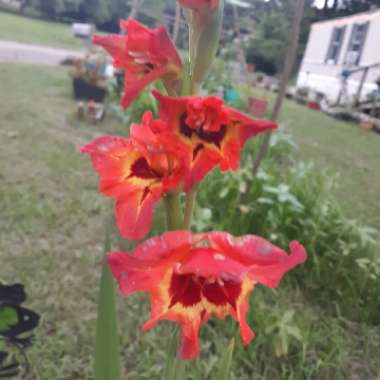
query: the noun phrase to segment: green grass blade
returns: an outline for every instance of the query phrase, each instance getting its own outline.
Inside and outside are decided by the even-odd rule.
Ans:
[[[229,380],[231,376],[231,367],[234,348],[235,344],[235,340],[233,339],[232,339],[227,349],[219,361],[216,365],[216,372],[214,378],[213,376],[213,380]]]
[[[178,337],[178,332],[179,330],[177,326],[176,326],[170,339],[167,354],[164,373],[164,380],[174,380],[175,378],[175,368],[174,364],[176,356],[177,343]]]
[[[113,280],[111,271],[105,260],[103,265],[100,286],[98,302],[97,327],[96,332],[95,363],[95,380],[120,380],[120,356],[119,343],[117,331],[117,326],[115,300]],[[111,248],[110,239],[110,233],[108,229],[106,233],[105,252],[109,252]]]
[[[167,355],[164,373],[164,380],[183,380],[185,375],[186,366],[187,362],[180,359],[178,351],[178,341],[180,333],[180,329],[177,325],[174,330],[168,346]]]
[[[185,379],[185,375],[187,364],[188,363],[184,360],[181,360],[177,355],[175,362],[175,380],[183,380]]]

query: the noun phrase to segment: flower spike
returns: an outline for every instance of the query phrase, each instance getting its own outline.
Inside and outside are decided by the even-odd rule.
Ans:
[[[222,22],[224,10],[224,0],[178,0],[179,4],[183,7],[188,9],[188,20],[191,31],[190,36],[191,43],[189,48],[190,66],[194,88],[199,88],[207,76],[218,49],[221,32]]]
[[[108,255],[108,262],[123,294],[127,296],[135,292],[146,292],[150,294],[151,308],[151,318],[144,326],[144,330],[148,330],[161,320],[170,320],[178,323],[182,326],[181,347],[181,359],[195,359],[199,353],[198,331],[213,315],[220,319],[229,315],[239,323],[242,342],[248,345],[255,336],[245,319],[248,308],[248,297],[257,283],[270,287],[276,287],[285,273],[305,261],[306,253],[303,247],[297,242],[290,243],[291,255],[260,237],[252,235],[236,238],[225,232],[215,232],[193,235],[188,231],[172,231],[146,241],[137,247],[132,254],[125,252],[113,252]]]

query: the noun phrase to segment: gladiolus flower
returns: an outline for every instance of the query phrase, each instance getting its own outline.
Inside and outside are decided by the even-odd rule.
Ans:
[[[163,194],[178,187],[184,176],[181,161],[174,155],[169,152],[164,153],[155,151],[141,145],[135,141],[114,136],[102,136],[82,148],[80,152],[90,154],[94,169],[100,177],[99,191],[116,200],[116,221],[122,236],[132,240],[138,240],[144,237],[149,231],[151,227],[154,207]],[[153,122],[148,115],[142,122]]]
[[[248,345],[255,336],[245,319],[248,308],[248,297],[257,283],[272,288],[276,288],[285,273],[305,261],[306,253],[303,247],[295,241],[290,244],[291,254],[287,253],[260,237],[252,235],[235,238],[224,232],[215,232],[193,235],[188,231],[172,231],[146,241],[136,248],[132,254],[124,252],[113,252],[108,255],[108,262],[123,294],[127,296],[135,292],[146,292],[150,295],[151,309],[151,318],[144,326],[144,330],[150,329],[160,320],[170,320],[179,323],[182,329],[181,344],[181,358],[186,359],[195,359],[199,352],[198,338],[199,328],[206,323],[211,316],[221,319],[228,315],[238,322],[243,343]]]
[[[174,45],[163,26],[155,29],[151,29],[146,27],[135,20],[131,19],[127,21],[121,20],[121,28],[128,34],[124,35],[106,35],[108,36],[96,35],[93,38],[93,43],[101,46],[110,53],[113,58],[115,68],[125,69],[125,84],[124,95],[121,103],[124,108],[128,107],[135,97],[148,85],[157,79],[161,79],[166,87],[170,89],[174,89],[178,81],[182,67],[181,60]]]
[[[186,156],[187,164],[190,169],[187,177],[185,191],[201,180],[214,166],[218,165],[222,171],[231,170],[236,171],[239,166],[240,153],[246,141],[260,133],[278,127],[273,121],[255,120],[245,114],[224,105],[222,100],[214,96],[206,97],[193,96],[185,97],[169,97],[153,91],[160,104],[160,118],[166,126],[161,138],[169,145],[177,146],[177,150]]]

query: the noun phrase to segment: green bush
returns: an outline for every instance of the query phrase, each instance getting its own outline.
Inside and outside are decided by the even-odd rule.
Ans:
[[[377,323],[378,313],[380,306],[380,273],[379,260],[374,257],[374,230],[344,216],[333,194],[335,177],[316,170],[311,163],[295,162],[291,155],[294,145],[290,137],[282,132],[273,136],[270,151],[251,187],[248,194],[242,195],[247,192],[247,183],[252,181],[251,167],[254,157],[254,145],[248,145],[242,157],[240,170],[236,173],[222,174],[216,169],[201,186],[198,197],[199,202],[193,227],[201,231],[212,229],[226,230],[236,235],[251,233],[263,236],[286,250],[291,240],[299,240],[307,249],[308,261],[288,277],[292,280],[297,279],[299,284],[310,297],[332,315],[348,314],[352,320],[359,320]]]

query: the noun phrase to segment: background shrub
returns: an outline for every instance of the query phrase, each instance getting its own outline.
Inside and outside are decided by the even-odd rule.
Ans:
[[[326,172],[317,171],[312,163],[296,162],[292,157],[292,152],[295,148],[290,136],[283,132],[278,132],[273,137],[269,153],[251,187],[246,196],[247,184],[252,181],[251,167],[253,162],[255,145],[248,145],[241,160],[241,167],[237,173],[221,174],[217,169],[208,177],[200,189],[198,197],[199,201],[193,228],[201,231],[214,229],[225,230],[237,235],[252,233],[263,236],[286,250],[291,240],[298,240],[305,245],[309,256],[308,261],[285,281],[297,281],[298,285],[303,288],[305,293],[332,315],[347,314],[353,319],[377,323],[380,306],[380,278],[379,261],[374,254],[374,230],[344,216],[332,191],[337,178]]]

